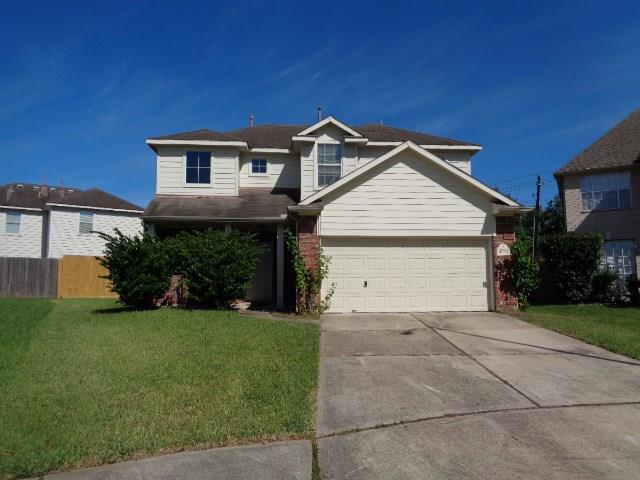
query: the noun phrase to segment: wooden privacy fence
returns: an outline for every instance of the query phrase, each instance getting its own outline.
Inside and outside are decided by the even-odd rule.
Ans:
[[[115,298],[118,296],[109,290],[109,282],[101,277],[107,273],[94,256],[65,256],[59,259],[51,258],[34,258],[0,257],[0,297],[90,298]]]
[[[53,298],[58,296],[58,259],[39,258],[0,257],[0,296],[7,297],[38,297]]]
[[[111,292],[108,281],[101,277],[107,274],[107,270],[101,265],[95,257],[89,256],[64,256],[59,259],[58,268],[58,297],[63,298],[116,298],[117,295]]]

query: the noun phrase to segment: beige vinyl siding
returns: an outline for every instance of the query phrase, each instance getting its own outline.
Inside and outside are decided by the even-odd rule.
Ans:
[[[458,168],[466,173],[471,174],[471,168],[470,153],[466,152],[454,151],[441,151],[433,150],[432,153],[442,159],[446,161],[452,165]]]
[[[49,257],[57,258],[66,255],[103,255],[104,243],[97,233],[79,234],[80,211],[92,211],[88,210],[55,208],[50,212],[49,227]],[[124,234],[132,236],[142,233],[142,224],[138,214],[93,210],[93,230],[110,234],[117,228]]]
[[[395,147],[391,146],[385,147],[358,146],[358,166],[363,165],[381,156],[390,151]]]
[[[10,210],[0,209],[0,256],[21,257],[41,257],[42,253],[42,236],[43,214],[42,212],[23,210]],[[21,214],[19,234],[6,234],[6,215],[7,211],[18,212]]]
[[[157,157],[157,178],[156,193],[170,195],[237,195],[239,153],[237,149],[227,148],[211,148],[195,147],[191,148],[179,147],[159,147]],[[212,151],[211,186],[189,185],[185,182],[185,161],[187,151]]]
[[[240,158],[240,172],[239,183],[240,187],[289,188],[300,188],[300,168],[299,157],[294,154],[281,154],[243,153]],[[251,159],[267,159],[267,175],[251,175]]]
[[[325,206],[320,219],[320,234],[326,236],[465,236],[489,235],[495,230],[491,199],[471,186],[464,185],[450,173],[409,151],[401,152],[395,159],[384,163],[328,195],[323,200]]]

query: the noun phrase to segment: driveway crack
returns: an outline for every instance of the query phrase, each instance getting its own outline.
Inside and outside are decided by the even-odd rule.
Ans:
[[[441,334],[437,329],[427,324],[414,314],[410,315],[431,331],[464,355],[473,361],[495,378],[516,392],[536,407],[540,407],[539,403],[506,380],[502,378],[477,359],[463,350]]]

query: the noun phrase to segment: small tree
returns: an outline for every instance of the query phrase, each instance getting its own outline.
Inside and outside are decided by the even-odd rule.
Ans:
[[[132,237],[122,234],[120,230],[115,229],[114,235],[99,233],[100,237],[105,241],[104,257],[97,257],[99,263],[107,269],[109,273],[104,277],[110,281],[112,291],[118,294],[120,301],[129,306],[139,309],[152,308],[157,300],[162,297],[169,287],[172,270],[172,262],[162,242],[155,235],[147,234]]]
[[[532,236],[522,235],[514,241],[511,247],[512,263],[510,273],[510,279],[512,284],[516,291],[520,308],[526,309],[529,304],[529,299],[538,287],[539,279],[539,266],[532,257]]]
[[[182,273],[189,299],[204,306],[229,309],[234,301],[244,297],[254,278],[262,248],[253,235],[236,231],[228,232],[210,229],[206,231],[195,232],[183,232],[171,241],[170,251],[174,254],[177,267],[176,273]]]
[[[582,303],[589,300],[592,295],[594,278],[600,270],[602,243],[602,238],[599,234],[570,232],[565,233],[546,235],[541,244],[542,252],[550,270],[556,285],[570,303]]]
[[[330,306],[331,299],[335,291],[335,284],[331,284],[324,298],[318,302],[323,280],[327,277],[329,272],[330,258],[320,250],[317,259],[317,269],[310,269],[306,264],[300,253],[298,241],[295,235],[290,229],[285,229],[285,236],[287,247],[291,255],[295,277],[297,300],[296,305],[298,313],[304,314],[315,313],[321,313],[327,310]]]

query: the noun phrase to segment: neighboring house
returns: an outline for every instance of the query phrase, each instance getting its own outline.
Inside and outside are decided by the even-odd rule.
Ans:
[[[283,229],[289,227],[296,231],[302,255],[312,269],[320,246],[331,259],[330,273],[323,290],[334,282],[336,286],[330,312],[371,312],[452,310],[469,311],[513,307],[516,300],[505,287],[503,261],[509,257],[513,234],[513,215],[526,209],[471,176],[471,157],[481,149],[479,145],[381,125],[349,126],[329,116],[313,125],[266,125],[220,133],[208,129],[150,138],[146,142],[157,153],[157,178],[156,195],[143,214],[143,221],[160,236],[171,235],[180,230],[199,228],[235,228],[256,233],[267,248],[248,299],[275,303],[278,308],[292,301],[294,289],[284,245]]]
[[[567,231],[602,233],[604,239],[603,262],[616,269],[621,279],[630,277],[637,278],[638,248],[640,236],[640,108],[628,116],[559,170],[555,173],[565,207]]]
[[[102,255],[105,243],[96,232],[113,233],[114,228],[118,228],[125,234],[132,235],[140,233],[142,229],[140,217],[143,209],[125,200],[98,189],[81,190],[74,188],[17,183],[0,186],[0,256],[19,257],[60,257],[64,255]]]

